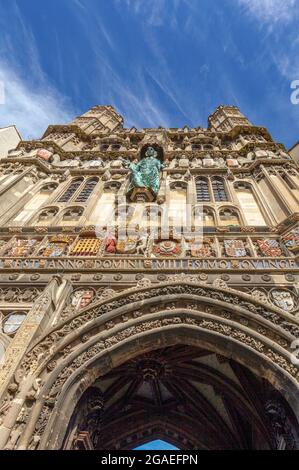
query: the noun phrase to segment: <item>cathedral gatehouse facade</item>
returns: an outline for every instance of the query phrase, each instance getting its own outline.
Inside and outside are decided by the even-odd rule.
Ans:
[[[110,106],[96,106],[69,124],[50,126],[40,140],[22,141],[0,163],[0,449],[131,449],[159,437],[182,449],[299,449],[299,309],[298,286],[299,220],[299,168],[282,144],[274,142],[267,129],[253,125],[235,106],[221,106],[208,118],[208,128],[184,128],[129,129],[124,127],[122,117]]]

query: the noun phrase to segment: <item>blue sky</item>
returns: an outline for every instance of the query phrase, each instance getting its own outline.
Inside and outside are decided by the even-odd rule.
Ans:
[[[136,449],[133,450],[179,450],[179,449],[171,444],[167,443],[166,441],[160,440],[154,440],[136,448]]]
[[[16,124],[24,138],[39,137],[49,124],[66,122],[96,104],[113,104],[124,116],[126,126],[148,127],[161,125],[173,127],[207,125],[207,117],[220,104],[237,104],[252,122],[268,127],[274,138],[289,147],[299,139],[298,125],[299,107],[291,104],[291,82],[299,78],[299,0],[0,0],[0,80],[4,85],[5,103],[0,105],[0,126]]]

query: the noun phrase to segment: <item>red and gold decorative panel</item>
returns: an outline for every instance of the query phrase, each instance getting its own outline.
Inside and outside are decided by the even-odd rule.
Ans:
[[[224,244],[225,254],[230,257],[243,257],[247,256],[247,253],[244,242],[243,240],[224,240]]]
[[[66,236],[60,235],[62,236],[58,236],[50,238],[49,243],[44,249],[41,254],[42,256],[47,257],[58,257],[67,254],[67,249],[71,242],[72,242],[72,238]]]
[[[286,234],[282,236],[282,239],[287,248],[291,251],[295,253],[299,251],[299,227],[297,227],[295,228]]]
[[[181,244],[179,241],[175,240],[162,240],[160,241],[156,241],[153,247],[153,254],[158,257],[179,256],[182,254],[182,249]]]
[[[274,257],[278,257],[283,255],[282,250],[278,241],[274,239],[264,239],[260,240],[257,240],[257,244],[263,256]]]
[[[37,243],[36,239],[18,239],[14,240],[12,245],[8,251],[6,256],[15,257],[25,257],[31,255]]]
[[[102,240],[95,238],[80,238],[75,244],[71,250],[70,255],[73,256],[93,256],[97,255],[102,245]]]

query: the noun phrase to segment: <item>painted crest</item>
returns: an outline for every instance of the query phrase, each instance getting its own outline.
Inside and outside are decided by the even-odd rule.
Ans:
[[[273,239],[265,239],[261,240],[257,240],[257,243],[259,248],[261,252],[264,256],[273,257],[278,257],[283,255],[282,250],[277,240]]]
[[[120,254],[131,254],[136,252],[136,249],[138,241],[138,237],[126,237],[128,238],[123,238],[117,241],[116,248],[116,252]]]
[[[50,243],[45,249],[42,254],[42,256],[47,257],[57,257],[61,256],[65,253],[67,245],[62,243]]]
[[[283,290],[274,290],[271,292],[271,296],[274,304],[278,307],[288,312],[290,312],[294,310],[295,306],[295,301],[293,296],[290,292]]]
[[[299,251],[299,227],[297,227],[295,228],[283,236],[282,239],[285,245],[290,251],[295,252]]]
[[[71,302],[73,307],[78,310],[83,308],[89,305],[92,301],[94,297],[94,291],[92,290],[87,290],[79,289],[73,293]]]
[[[66,253],[68,245],[69,245],[72,240],[70,237],[65,236],[61,235],[62,236],[53,237],[48,241],[50,242],[42,252],[42,256],[47,257],[57,257],[61,256]]]
[[[28,256],[32,253],[34,248],[37,243],[37,239],[33,239],[27,240],[19,239],[14,241],[13,245],[10,249],[8,253],[8,256],[15,257],[24,257]]]
[[[54,153],[47,151],[49,150],[43,149],[39,149],[37,152],[36,156],[42,159],[43,160],[48,162],[52,156],[53,154]]]
[[[196,240],[193,240],[190,244],[190,252],[192,257],[206,258],[210,258],[215,256],[215,252],[213,247],[213,243],[209,241],[200,241],[196,242]]]
[[[181,253],[181,244],[179,241],[173,240],[164,240],[156,242],[153,248],[153,253],[157,256],[165,257],[170,256],[179,256]]]
[[[247,256],[247,254],[245,246],[243,241],[241,240],[224,240],[224,246],[226,255],[230,257],[243,257]]]

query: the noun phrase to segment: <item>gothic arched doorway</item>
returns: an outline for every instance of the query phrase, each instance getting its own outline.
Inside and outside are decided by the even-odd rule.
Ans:
[[[63,449],[74,449],[129,450],[156,439],[167,441],[177,448],[186,450],[199,449],[213,450],[226,449],[274,449],[281,448],[292,449],[296,448],[298,427],[296,419],[283,397],[265,380],[258,377],[245,367],[232,360],[204,349],[183,345],[177,345],[151,351],[134,358],[113,369],[104,376],[96,380],[92,386],[85,391],[73,413],[63,445]]]
[[[57,449],[72,445],[76,429],[86,433],[86,424],[98,419],[104,420],[106,441],[96,441],[96,447],[117,447],[132,448],[151,439],[162,438],[181,448],[209,448],[292,447],[296,437],[297,423],[289,407],[299,420],[298,398],[298,367],[291,363],[292,343],[298,333],[298,323],[294,317],[247,294],[223,287],[211,286],[192,280],[175,280],[157,286],[149,283],[117,293],[113,292],[91,305],[60,321],[35,342],[24,358],[7,395],[0,433],[0,448],[17,449],[37,448],[42,449]],[[134,398],[141,399],[152,411],[150,420],[143,420]],[[86,398],[96,392],[96,409]],[[202,429],[209,429],[209,435],[202,436],[199,429],[195,432],[200,421]],[[92,432],[101,433],[101,426],[92,424]],[[83,440],[83,446],[94,446],[92,435],[87,443]],[[160,399],[164,411],[154,412]],[[125,398],[124,410],[115,407]],[[164,376],[164,371],[171,371],[171,380]],[[151,380],[150,376],[159,377],[158,384]],[[113,440],[113,434],[121,436],[122,440]],[[186,403],[190,407],[186,410],[181,407]],[[199,416],[194,420],[195,408]],[[131,415],[131,424],[126,422]],[[290,428],[292,437],[288,437]]]

